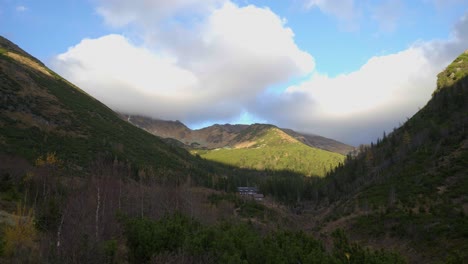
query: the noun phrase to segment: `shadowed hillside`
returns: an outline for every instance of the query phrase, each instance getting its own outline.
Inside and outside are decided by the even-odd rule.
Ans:
[[[121,160],[126,160],[141,167],[155,164],[164,169],[178,168],[185,167],[192,157],[183,150],[170,147],[159,139],[123,121],[110,109],[81,90],[60,77],[6,39],[0,38],[0,97],[2,101],[0,105],[0,146],[3,153],[19,155],[32,161],[39,156],[49,152],[57,152],[60,158],[70,162],[70,166],[85,166],[99,154],[115,157]]]
[[[386,247],[397,247],[418,262],[432,262],[436,260],[453,259],[468,261],[468,210],[468,51],[461,55],[438,76],[437,88],[428,104],[400,127],[368,147],[362,149],[356,158],[348,158],[344,166],[340,166],[328,175],[323,186],[317,189],[319,205],[326,206],[323,215],[326,219],[325,230],[329,227],[346,227],[358,238],[370,243]]]

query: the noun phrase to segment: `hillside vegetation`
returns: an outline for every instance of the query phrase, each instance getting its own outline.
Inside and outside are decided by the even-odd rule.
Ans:
[[[147,117],[121,114],[123,119],[157,136],[164,138],[169,138],[177,140],[184,144],[187,149],[214,149],[227,147],[231,147],[240,141],[238,139],[245,135],[245,131],[251,131],[257,129],[253,127],[274,127],[276,126],[258,124],[246,125],[238,124],[234,125],[228,124],[221,125],[217,124],[200,129],[192,130],[179,121],[170,121],[154,119]],[[282,128],[278,129],[308,146],[314,148],[320,149],[345,155],[355,150],[352,146],[339,142],[335,140],[315,135],[300,133],[290,129]]]
[[[238,125],[215,125],[197,130],[191,130],[179,121],[154,120],[150,118],[138,116],[122,115],[122,119],[155,135],[162,137],[167,142],[179,147],[184,147],[192,153],[205,159],[240,168],[264,171],[288,171],[308,176],[315,176],[322,177],[344,160],[344,155],[355,149],[351,146],[323,137],[312,135],[304,135],[289,129],[281,129],[275,126],[266,124]]]
[[[332,221],[345,217],[346,221],[340,222],[357,236],[372,243],[377,240],[392,240],[394,245],[408,245],[401,250],[413,251],[412,257],[419,262],[430,262],[454,256],[461,261],[468,261],[468,232],[468,61],[467,51],[460,56],[439,75],[437,90],[427,105],[400,127],[368,147],[362,149],[356,158],[348,158],[343,166],[339,166],[329,174],[322,186],[316,190],[319,195],[318,202],[328,209],[327,221]]]
[[[0,55],[0,151],[4,153],[15,154],[32,161],[36,158],[48,152],[54,152],[70,166],[86,167],[99,154],[125,161],[141,167],[157,164],[159,168],[170,171],[186,167],[193,160],[187,152],[177,148],[173,148],[150,134],[123,121],[110,109],[81,90],[57,75],[35,59],[29,56],[7,40],[0,38],[0,47],[4,50]]]
[[[172,261],[179,263],[390,263],[406,263],[402,257],[392,252],[368,250],[354,243],[350,243],[342,231],[336,231],[333,235],[333,248],[331,252],[327,251],[321,242],[302,232],[294,232],[283,230],[276,230],[262,236],[252,226],[245,224],[222,223],[214,226],[205,226],[192,219],[177,214],[155,221],[145,218],[125,219],[125,233],[131,254],[131,260],[135,263],[144,263],[151,259],[153,263],[162,263]]]
[[[261,170],[285,170],[294,172],[309,176],[323,176],[330,170],[335,167],[340,163],[344,161],[344,155],[310,147],[302,143],[275,127],[266,125],[254,125],[243,131],[233,140],[233,146],[212,150],[195,150],[192,152],[199,155],[203,158],[242,168],[247,168]]]

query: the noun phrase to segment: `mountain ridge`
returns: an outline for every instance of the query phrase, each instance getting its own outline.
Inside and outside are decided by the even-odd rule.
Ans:
[[[122,115],[123,119],[153,134],[162,137],[179,147],[181,143],[193,154],[209,160],[240,168],[260,170],[285,170],[309,176],[323,177],[328,171],[344,161],[344,155],[328,149],[341,150],[346,153],[353,148],[342,143],[319,136],[306,136],[289,129],[282,129],[270,124],[234,125],[227,124],[223,125],[216,124],[202,129],[192,130],[179,121],[173,121],[155,120],[141,116],[133,117],[126,115]]]
[[[355,150],[353,146],[348,145],[335,140],[320,136],[297,132],[291,129],[282,128],[269,124],[254,124],[250,125],[240,124],[216,124],[206,127],[192,130],[180,121],[170,121],[158,119],[154,119],[142,116],[131,116],[127,114],[121,114],[123,118],[135,125],[146,130],[151,133],[160,137],[176,139],[188,146],[195,148],[216,149],[216,148],[231,147],[239,142],[238,136],[245,130],[252,126],[271,126],[279,129],[308,146],[346,155]]]
[[[0,145],[3,153],[15,154],[25,157],[33,163],[36,158],[47,153],[55,152],[63,159],[69,161],[70,166],[81,167],[93,160],[96,154],[102,151],[108,156],[127,161],[142,167],[158,163],[165,168],[185,167],[185,164],[192,162],[192,156],[182,150],[175,149],[168,145],[158,138],[123,121],[109,108],[77,87],[67,81],[49,69],[42,63],[2,36],[0,40],[0,97],[2,101],[0,108]],[[144,155],[148,152],[153,152],[153,155]]]

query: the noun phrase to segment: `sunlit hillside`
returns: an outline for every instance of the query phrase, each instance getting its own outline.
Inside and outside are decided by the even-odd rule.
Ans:
[[[199,155],[203,158],[242,168],[247,168],[261,170],[286,170],[310,176],[318,176],[322,177],[329,171],[334,168],[340,163],[344,161],[345,156],[340,154],[310,147],[300,142],[274,126],[256,125],[244,131],[233,141],[236,142],[232,146],[213,150],[195,150],[191,152]]]

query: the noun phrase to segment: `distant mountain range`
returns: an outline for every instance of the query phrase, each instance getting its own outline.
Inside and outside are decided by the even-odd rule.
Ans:
[[[323,176],[332,168],[344,161],[344,155],[354,151],[354,147],[345,144],[334,140],[319,136],[302,134],[289,129],[283,129],[267,124],[237,125],[226,124],[222,125],[218,124],[197,130],[192,130],[179,121],[173,121],[155,120],[150,118],[139,116],[122,115],[123,119],[153,134],[166,139],[171,143],[188,149],[193,153],[207,159],[242,168],[262,170],[289,170],[309,176]]]
[[[261,124],[248,125],[234,124],[236,125],[226,124],[222,125],[218,124],[195,130],[190,129],[180,121],[169,121],[150,118],[136,115],[122,114],[122,118],[135,125],[153,134],[163,138],[171,138],[179,141],[189,147],[197,149],[212,149],[230,147],[240,144],[242,140],[239,136],[253,126],[274,127],[282,131],[286,134],[311,147],[346,155],[356,149],[352,146],[342,143],[335,140],[315,135],[300,133],[290,129],[279,128],[273,125]]]

